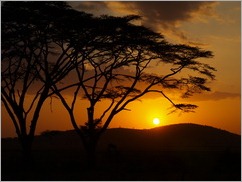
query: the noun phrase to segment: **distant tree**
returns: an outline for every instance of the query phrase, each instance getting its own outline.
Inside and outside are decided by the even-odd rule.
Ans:
[[[204,51],[197,47],[193,47],[186,45],[180,45],[168,43],[163,36],[143,26],[133,24],[132,21],[140,19],[140,17],[135,15],[121,17],[101,16],[95,24],[95,27],[89,35],[94,37],[88,46],[85,47],[85,51],[94,50],[84,58],[82,63],[77,65],[72,76],[78,79],[78,83],[66,85],[62,87],[55,84],[53,88],[69,114],[72,125],[81,138],[86,149],[90,166],[95,164],[95,152],[98,140],[108,127],[116,115],[122,111],[128,110],[127,105],[139,99],[143,96],[149,93],[158,93],[169,101],[175,109],[185,112],[193,111],[197,106],[192,104],[186,104],[182,103],[176,104],[172,100],[166,93],[167,90],[178,90],[183,93],[181,97],[188,97],[195,93],[199,93],[202,91],[210,91],[210,88],[206,86],[208,79],[213,80],[215,77],[213,73],[216,69],[202,62],[200,58],[213,58],[212,51]],[[74,113],[77,99],[80,95],[90,103],[87,109],[88,120],[83,127],[78,127],[77,118]],[[97,104],[104,100],[109,100],[109,104],[106,108],[102,107],[103,113],[97,117]],[[70,87],[73,91],[73,100],[67,99],[61,91]],[[151,66],[155,66],[160,68],[160,75],[148,71]],[[163,70],[163,64],[169,65],[168,70]],[[189,75],[187,72],[180,73],[185,70],[189,71]]]
[[[29,160],[31,157],[31,149],[40,112],[45,100],[51,95],[51,89],[52,85],[60,82],[73,69],[77,66],[78,62],[82,62],[83,56],[76,54],[75,42],[80,43],[87,34],[88,27],[91,22],[92,16],[82,12],[75,11],[64,2],[3,2],[1,10],[2,11],[1,28],[2,35],[1,50],[1,99],[14,125],[18,137],[22,146],[25,159]]]

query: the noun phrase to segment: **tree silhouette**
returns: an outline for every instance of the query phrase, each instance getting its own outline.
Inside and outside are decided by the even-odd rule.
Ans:
[[[14,125],[18,137],[21,143],[26,161],[31,160],[31,149],[40,112],[45,100],[52,95],[51,90],[52,85],[60,82],[84,58],[77,56],[75,48],[75,42],[80,42],[80,39],[86,36],[86,31],[92,18],[91,15],[73,10],[64,2],[3,2],[2,7],[2,49],[1,90],[1,99]],[[74,23],[79,20],[79,24]]]
[[[95,27],[89,33],[92,39],[86,46],[84,50],[77,46],[76,50],[89,52],[82,62],[76,66],[75,71],[72,76],[78,82],[61,86],[56,84],[52,87],[54,91],[60,99],[69,114],[72,125],[81,138],[86,149],[90,166],[95,165],[95,151],[99,138],[105,131],[115,116],[122,111],[128,110],[127,105],[139,99],[143,96],[149,93],[159,93],[171,103],[175,110],[180,110],[184,112],[188,112],[192,111],[198,106],[191,104],[186,104],[182,103],[176,104],[172,100],[166,93],[167,90],[178,90],[182,93],[182,97],[188,97],[195,93],[199,93],[203,91],[210,91],[210,88],[206,86],[208,79],[213,80],[215,77],[213,73],[216,69],[202,62],[200,58],[209,58],[213,57],[212,52],[202,50],[197,47],[193,47],[186,45],[168,43],[163,36],[143,26],[136,25],[131,22],[141,18],[135,15],[122,17],[102,16],[96,19]],[[80,95],[90,103],[87,112],[88,119],[84,126],[78,128],[77,119],[74,113],[77,99]],[[104,100],[109,100],[109,105],[105,108],[102,106],[103,113],[97,117],[97,104]],[[72,88],[72,100],[66,99],[61,91]],[[149,71],[152,66],[159,67],[161,71],[159,75]],[[169,65],[168,70],[163,70],[164,65]],[[181,74],[182,70],[187,70],[187,72]]]
[[[44,102],[48,98],[56,94],[68,112],[72,125],[81,138],[87,152],[88,162],[91,168],[95,163],[95,151],[99,138],[105,131],[115,116],[122,111],[129,110],[126,106],[149,93],[159,93],[171,103],[175,110],[190,112],[198,106],[192,104],[176,103],[166,94],[167,90],[178,90],[182,93],[182,97],[188,97],[195,93],[211,90],[206,85],[209,78],[213,81],[215,68],[201,62],[201,58],[212,58],[212,52],[202,50],[197,47],[168,43],[163,36],[143,26],[136,25],[133,21],[140,20],[140,16],[132,15],[121,17],[104,16],[96,17],[73,9],[63,2],[4,2],[2,6],[2,42],[1,99],[15,127],[17,135],[21,142],[26,160],[30,157],[31,148],[39,115]],[[87,111],[87,121],[84,126],[79,127],[75,110],[79,95],[90,102]],[[105,108],[100,116],[96,115],[97,104],[105,100],[109,100],[109,105]],[[72,93],[72,100],[65,99],[65,90]],[[155,74],[150,71],[152,66],[160,69],[160,74]]]

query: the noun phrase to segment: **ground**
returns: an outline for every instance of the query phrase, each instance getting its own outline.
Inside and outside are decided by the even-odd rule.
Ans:
[[[241,180],[241,159],[240,136],[232,134],[222,134],[221,142],[218,136],[218,132],[214,137],[206,131],[213,141],[213,145],[211,147],[211,141],[204,141],[206,137],[195,145],[192,140],[188,142],[188,134],[181,134],[181,132],[175,132],[179,136],[180,140],[175,136],[173,132],[169,131],[174,137],[167,142],[164,138],[168,137],[163,130],[158,130],[155,135],[154,132],[144,134],[145,131],[123,130],[113,130],[108,133],[100,140],[97,152],[97,162],[96,167],[90,170],[86,166],[85,154],[79,138],[74,132],[56,133],[52,135],[44,135],[36,137],[33,149],[34,163],[30,166],[24,167],[21,155],[21,149],[16,139],[2,139],[2,153],[1,180],[21,181],[32,180],[56,180],[60,181],[103,180],[107,181],[110,180],[150,180],[170,180],[174,181],[189,180],[196,181],[215,180],[219,181],[226,180],[232,181],[235,180]],[[193,140],[199,140],[198,135],[193,134]],[[163,132],[162,136],[159,132]]]

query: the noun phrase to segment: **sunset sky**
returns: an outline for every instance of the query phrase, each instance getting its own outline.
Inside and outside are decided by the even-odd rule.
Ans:
[[[178,123],[194,123],[211,126],[239,134],[241,133],[241,104],[240,100],[241,86],[241,1],[222,1],[218,2],[202,1],[194,1],[178,2],[170,1],[164,2],[160,1],[150,2],[139,1],[129,2],[112,2],[108,1],[92,2],[79,2],[68,2],[76,9],[91,13],[97,16],[104,14],[116,16],[122,16],[132,14],[137,14],[142,16],[142,21],[136,22],[141,25],[148,27],[164,35],[167,40],[173,43],[183,43],[209,50],[213,52],[214,58],[207,60],[207,63],[213,66],[217,69],[216,76],[216,80],[209,84],[213,91],[195,95],[188,99],[182,100],[174,95],[173,100],[178,103],[185,102],[198,105],[199,106],[194,113],[186,113],[182,114],[176,113],[168,115],[170,105],[168,101],[158,95],[156,97],[147,95],[143,100],[134,102],[127,107],[132,111],[124,111],[115,117],[110,127],[118,127],[142,129],[156,127],[152,122],[153,118],[160,118],[160,126]],[[46,130],[68,130],[72,128],[68,115],[64,108],[57,99],[53,99],[51,110],[50,100],[47,100],[40,114],[39,122],[37,126],[37,134]],[[9,137],[16,136],[13,125],[8,117],[4,108],[2,106],[2,137]],[[81,109],[85,110],[88,105],[82,100],[80,111],[77,111],[77,115],[80,116],[80,125],[86,120],[86,116],[82,115]],[[158,73],[157,69],[152,70]],[[105,105],[105,103],[100,104]]]

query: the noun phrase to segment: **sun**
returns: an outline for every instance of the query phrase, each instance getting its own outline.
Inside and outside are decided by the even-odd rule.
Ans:
[[[158,118],[154,118],[153,120],[153,124],[156,125],[160,124],[160,119]]]

